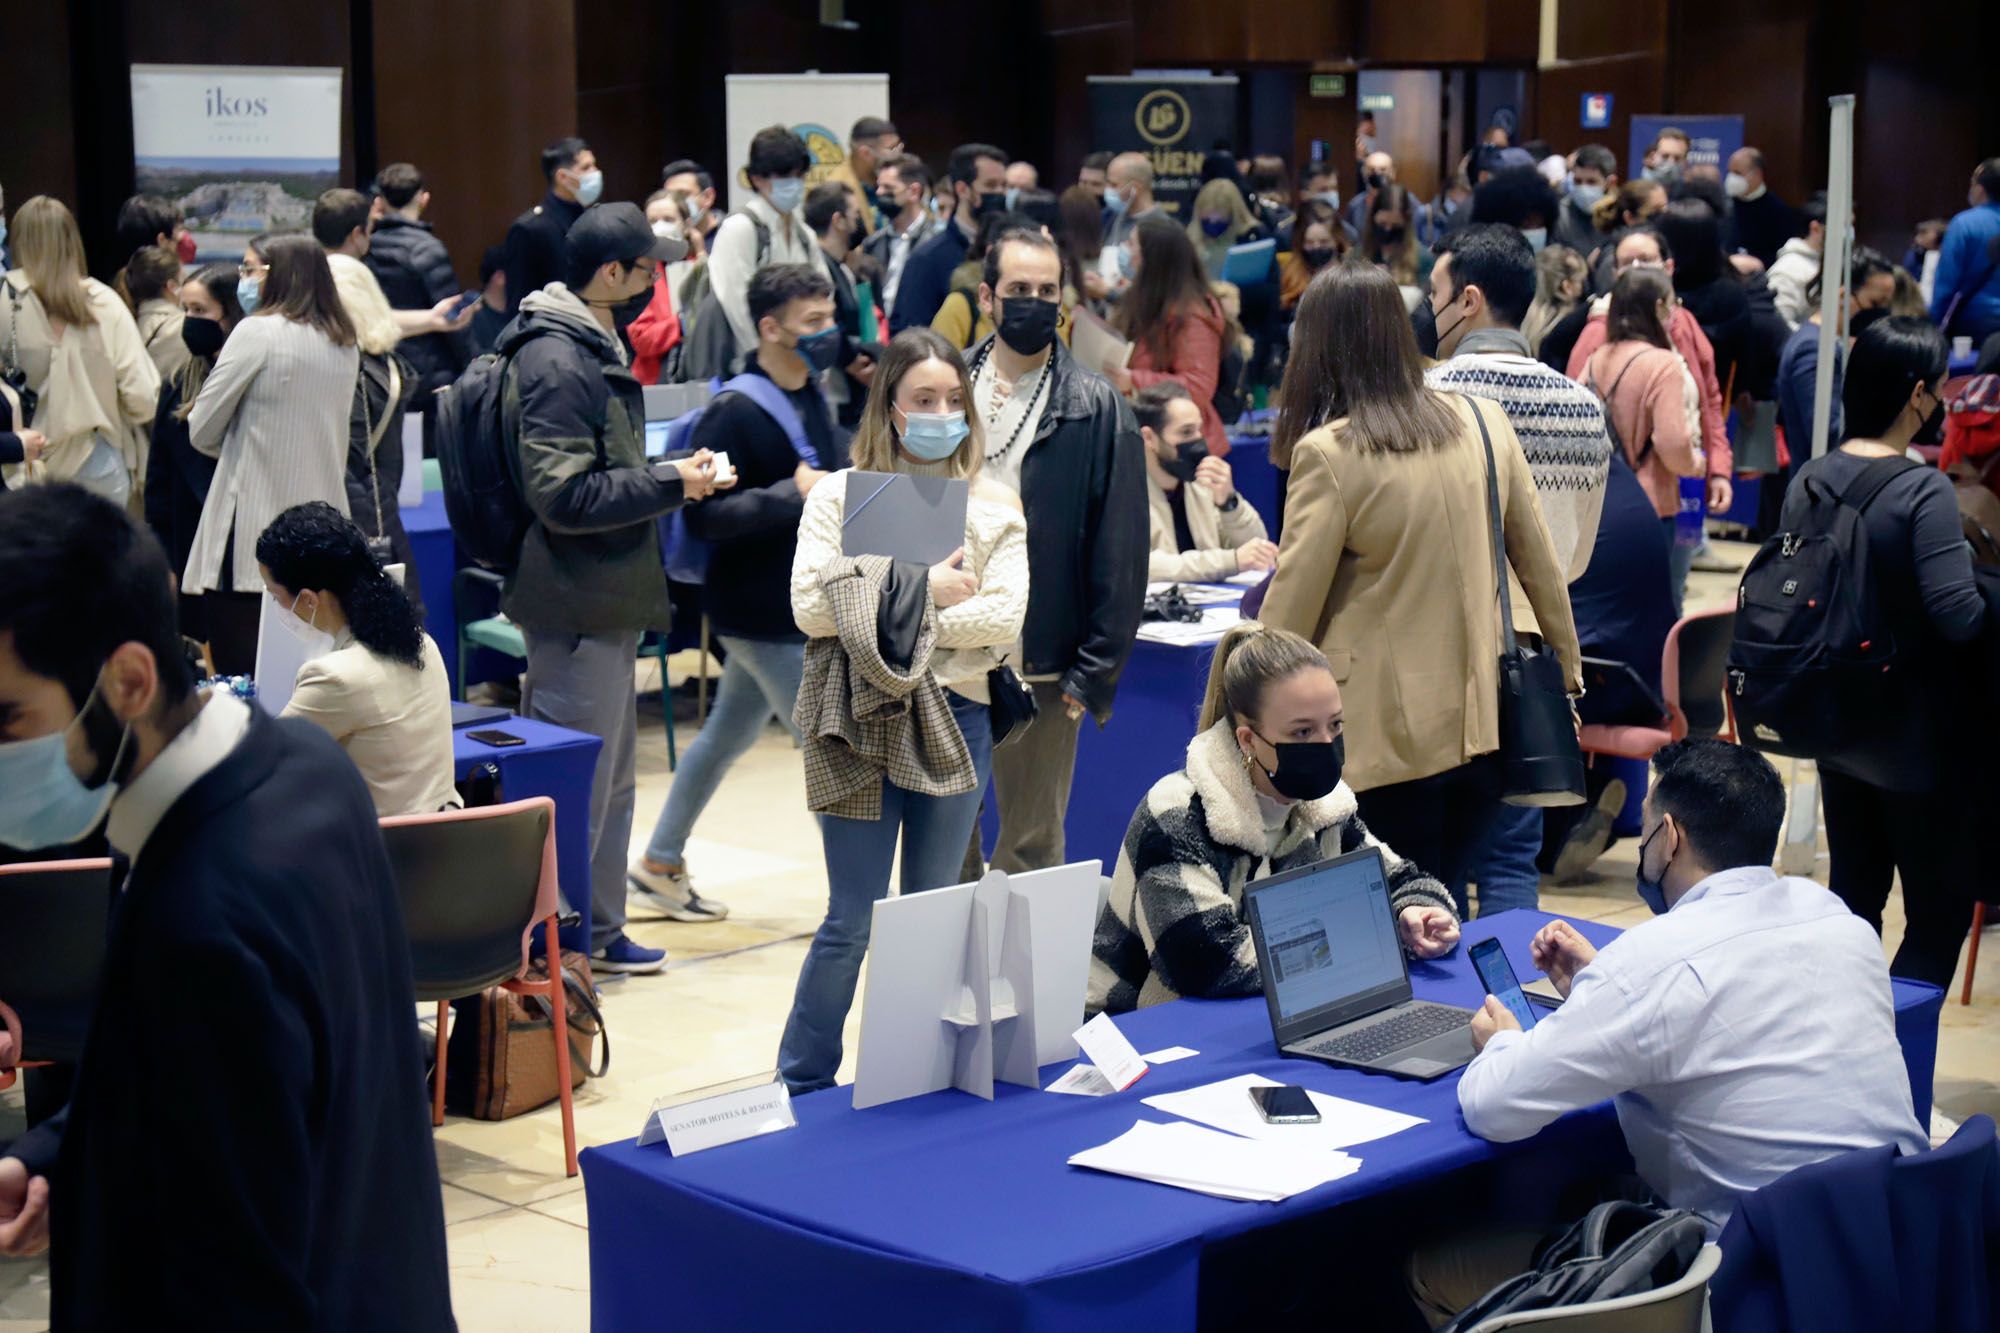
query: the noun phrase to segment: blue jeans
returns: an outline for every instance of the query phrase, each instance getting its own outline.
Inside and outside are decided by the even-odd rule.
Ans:
[[[1669,555],[1670,591],[1676,618],[1681,615],[1684,598],[1684,591],[1698,545],[1686,545],[1677,540],[1675,519],[1671,517],[1661,520],[1667,536]]]
[[[682,865],[685,845],[697,820],[732,764],[753,745],[774,712],[796,739],[798,732],[793,716],[802,677],[804,644],[717,636],[727,656],[707,719],[695,739],[682,754],[646,852],[648,859],[671,865]]]
[[[992,750],[989,706],[946,692],[974,764],[975,790],[946,798],[911,793],[884,779],[882,819],[873,822],[826,815],[821,822],[829,885],[828,913],[811,942],[798,980],[794,1005],[781,1041],[778,1070],[794,1094],[832,1086],[843,1055],[842,1033],[870,936],[873,904],[885,896],[900,833],[903,845],[900,892],[910,894],[960,883],[962,862],[990,773]]]
[[[1474,863],[1473,876],[1478,886],[1479,917],[1516,908],[1538,909],[1539,873],[1535,862],[1543,843],[1543,810],[1538,807],[1524,807],[1502,804]]]

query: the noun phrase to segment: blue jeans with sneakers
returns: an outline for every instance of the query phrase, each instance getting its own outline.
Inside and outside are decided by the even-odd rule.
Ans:
[[[828,913],[810,944],[797,984],[795,1003],[781,1041],[778,1070],[795,1095],[833,1086],[843,1053],[842,1034],[870,937],[874,902],[886,896],[899,837],[902,844],[900,892],[908,894],[962,883],[961,866],[990,774],[992,749],[989,707],[947,690],[946,695],[972,758],[977,783],[971,792],[944,798],[910,793],[884,778],[882,818],[873,822],[826,815],[821,822],[829,885]]]
[[[677,866],[683,864],[685,845],[699,817],[732,764],[751,748],[773,714],[797,738],[798,732],[793,715],[802,678],[804,643],[717,636],[727,656],[707,719],[693,742],[683,752],[645,855],[653,861]]]

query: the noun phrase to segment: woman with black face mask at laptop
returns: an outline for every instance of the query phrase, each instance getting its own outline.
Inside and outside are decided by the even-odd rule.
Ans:
[[[1094,942],[1088,1003],[1091,1012],[1122,1012],[1186,996],[1224,999],[1261,994],[1259,971],[1243,904],[1246,884],[1370,846],[1380,849],[1402,948],[1413,958],[1440,957],[1458,941],[1459,923],[1442,883],[1374,838],[1358,815],[1354,793],[1340,780],[1344,754],[1341,695],[1327,660],[1318,648],[1296,634],[1245,620],[1216,646],[1198,732],[1188,747],[1186,766],[1156,782],[1130,821]]]

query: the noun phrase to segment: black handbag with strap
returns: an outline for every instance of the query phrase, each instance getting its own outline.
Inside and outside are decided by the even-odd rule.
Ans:
[[[1468,398],[1484,447],[1496,596],[1502,631],[1502,651],[1499,663],[1499,749],[1504,767],[1503,799],[1510,805],[1540,807],[1579,805],[1585,801],[1585,772],[1579,741],[1559,662],[1552,651],[1534,651],[1519,642],[1513,626],[1507,585],[1504,534],[1493,445],[1477,400]]]

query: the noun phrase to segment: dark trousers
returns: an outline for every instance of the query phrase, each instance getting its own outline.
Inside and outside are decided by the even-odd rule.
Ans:
[[[1947,987],[1953,979],[1978,889],[1991,887],[1980,882],[1980,862],[1969,819],[1940,807],[1940,793],[1959,789],[1951,782],[1942,782],[1933,792],[1909,793],[1888,790],[1821,767],[1819,773],[1830,864],[1829,888],[1879,933],[1892,880],[1900,875],[1906,921],[1905,935],[1889,970],[1895,975]]]
[[[1468,916],[1465,887],[1474,858],[1485,843],[1488,831],[1501,809],[1503,770],[1498,753],[1482,755],[1456,768],[1424,778],[1374,788],[1357,794],[1360,816],[1378,839],[1445,885],[1461,918]]]

